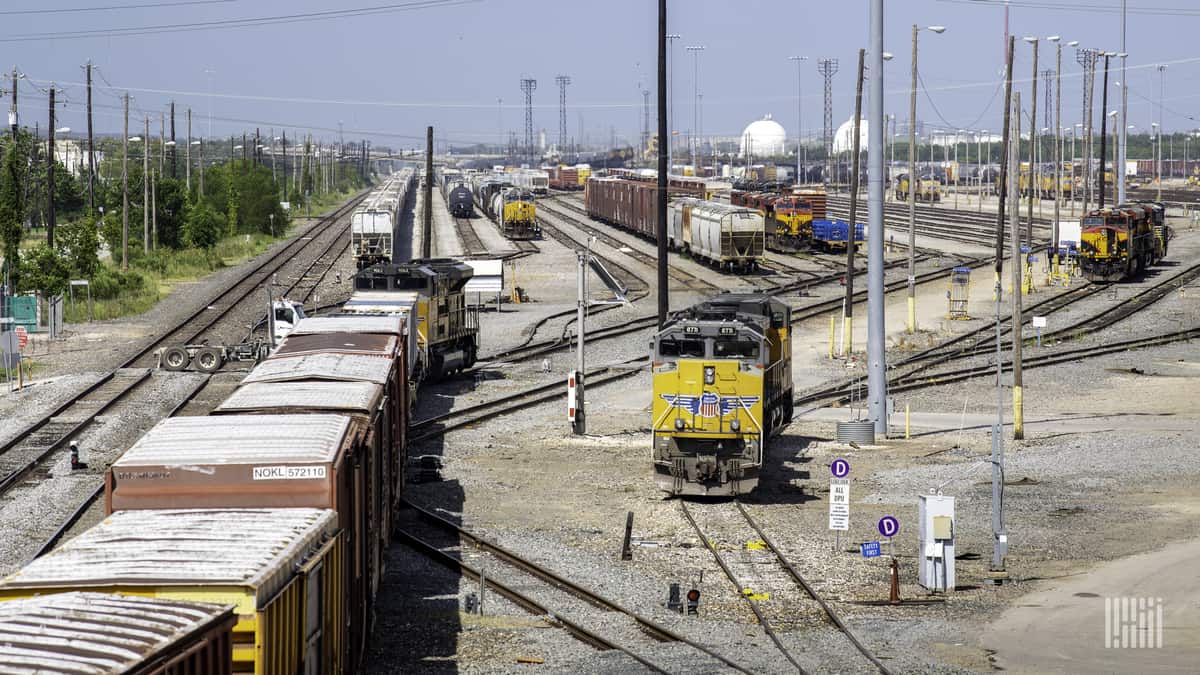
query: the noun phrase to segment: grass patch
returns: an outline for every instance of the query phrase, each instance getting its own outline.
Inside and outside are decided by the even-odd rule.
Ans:
[[[154,251],[147,255],[139,253],[131,260],[129,271],[121,273],[118,265],[106,260],[103,268],[92,280],[93,307],[91,316],[93,320],[104,320],[139,314],[148,310],[168,295],[177,283],[195,281],[221,269],[238,265],[261,253],[281,238],[273,238],[265,234],[258,233],[249,235],[240,234],[224,238],[210,251],[200,249],[164,250]],[[78,324],[88,321],[87,296],[76,289],[75,303],[66,305],[65,322]]]

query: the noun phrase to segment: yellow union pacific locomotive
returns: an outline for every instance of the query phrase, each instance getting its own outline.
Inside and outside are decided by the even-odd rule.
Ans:
[[[674,314],[652,342],[653,390],[652,420],[654,471],[657,486],[671,494],[730,496],[748,493],[757,486],[768,439],[783,429],[792,418],[792,386],[789,306],[765,294],[723,294]]]

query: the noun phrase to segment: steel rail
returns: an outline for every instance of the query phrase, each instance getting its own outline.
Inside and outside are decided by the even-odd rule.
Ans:
[[[782,552],[766,534],[740,501],[736,501],[737,508],[759,537],[769,548],[796,583],[811,597],[819,604],[834,625],[846,636],[859,652],[878,668],[883,675],[891,675],[891,673],[877,657],[870,652],[844,623],[840,617],[835,611],[815,590],[799,572]]]
[[[394,536],[414,549],[446,567],[477,580],[485,579],[484,583],[506,598],[533,614],[544,618],[548,623],[561,625],[578,639],[598,649],[620,651],[655,672],[667,674],[669,671],[626,648],[572,621],[554,613],[537,601],[515,589],[490,577],[484,577],[479,571],[460,559],[449,554],[408,532],[397,529]]]
[[[428,510],[402,498],[402,505],[413,509],[420,518],[470,541],[478,548],[489,552],[508,564],[547,583],[573,595],[599,608],[623,614],[633,619],[642,631],[659,642],[678,642],[692,647],[736,670],[745,673],[750,671],[707,647],[684,636],[591,589],[570,580],[539,564],[526,559],[514,552]]]
[[[105,482],[101,480],[96,487],[82,503],[75,508],[72,512],[44,542],[30,560],[40,557],[53,549],[62,538],[86,513],[105,491]],[[167,414],[167,418],[174,417],[204,389],[211,380],[211,374],[205,374],[197,385]]]
[[[758,605],[757,601],[753,599],[721,556],[695,520],[685,502],[681,500],[679,503],[686,518],[731,583],[737,588],[738,595],[746,601],[757,618],[758,622],[783,656],[798,669],[801,673],[805,672],[803,667],[783,644],[779,637],[771,626],[770,622]]]

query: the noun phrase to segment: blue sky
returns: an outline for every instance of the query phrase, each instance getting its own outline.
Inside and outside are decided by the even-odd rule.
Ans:
[[[210,104],[214,136],[283,126],[333,140],[340,120],[349,139],[364,136],[392,146],[416,146],[429,123],[450,141],[495,140],[501,131],[523,130],[522,77],[536,78],[534,125],[554,138],[558,128],[556,74],[568,74],[568,133],[594,141],[610,137],[635,138],[641,123],[641,87],[654,89],[656,6],[655,0],[467,0],[368,15],[223,29],[93,37],[70,35],[72,31],[140,27],[296,14],[389,4],[387,0],[349,0],[345,3],[292,0],[228,1],[78,0],[63,2],[10,1],[0,14],[0,68],[15,65],[31,79],[21,84],[22,123],[46,120],[46,86],[54,79],[65,94],[59,123],[83,131],[83,63],[90,59],[97,65],[96,126],[100,132],[120,132],[119,90],[131,88],[135,118],[158,115],[175,98],[181,134],[183,108],[193,108],[193,131],[207,133]],[[805,134],[819,134],[823,99],[815,60],[828,56],[841,62],[833,83],[835,125],[850,117],[857,49],[867,42],[868,0],[841,2],[671,0],[670,31],[682,35],[674,50],[675,129],[692,128],[695,63],[683,47],[702,44],[699,90],[704,94],[703,127],[705,134],[735,136],[749,121],[770,113],[794,135],[796,127],[797,72],[788,55],[809,56],[802,69]],[[886,110],[907,119],[911,23],[946,25],[945,34],[921,33],[920,68],[928,95],[920,95],[918,119],[938,127],[998,129],[1001,107],[996,93],[1002,64],[1003,8],[993,0],[888,0],[885,49],[896,56],[885,71]],[[1200,12],[1187,0],[1129,0],[1130,123],[1147,129],[1158,94],[1156,63],[1168,61],[1165,124],[1168,129],[1196,128],[1200,57],[1192,39],[1200,27]],[[1083,11],[1084,0],[1012,0],[1011,29],[1015,35],[1054,35],[1116,52],[1120,44],[1118,0],[1098,0]],[[1064,125],[1079,121],[1081,86],[1073,49],[1064,49]],[[1016,75],[1024,81],[1031,77],[1031,47],[1018,41]],[[161,6],[100,11],[45,13],[49,9],[151,4]],[[1040,69],[1054,68],[1052,45],[1042,42]],[[1113,69],[1110,108],[1115,105],[1119,72]],[[1028,102],[1028,82],[1018,85]]]

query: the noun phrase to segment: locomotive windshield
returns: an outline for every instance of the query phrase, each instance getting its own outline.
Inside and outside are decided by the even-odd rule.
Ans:
[[[1105,219],[1101,217],[1085,217],[1083,221],[1083,226],[1091,226],[1102,225],[1105,223]]]
[[[757,359],[759,355],[759,346],[757,342],[749,340],[725,339],[719,339],[714,342],[714,356],[720,358],[738,358]]]
[[[685,357],[700,358],[705,357],[705,340],[692,338],[682,339],[673,336],[669,336],[661,339],[659,343],[659,356]]]

